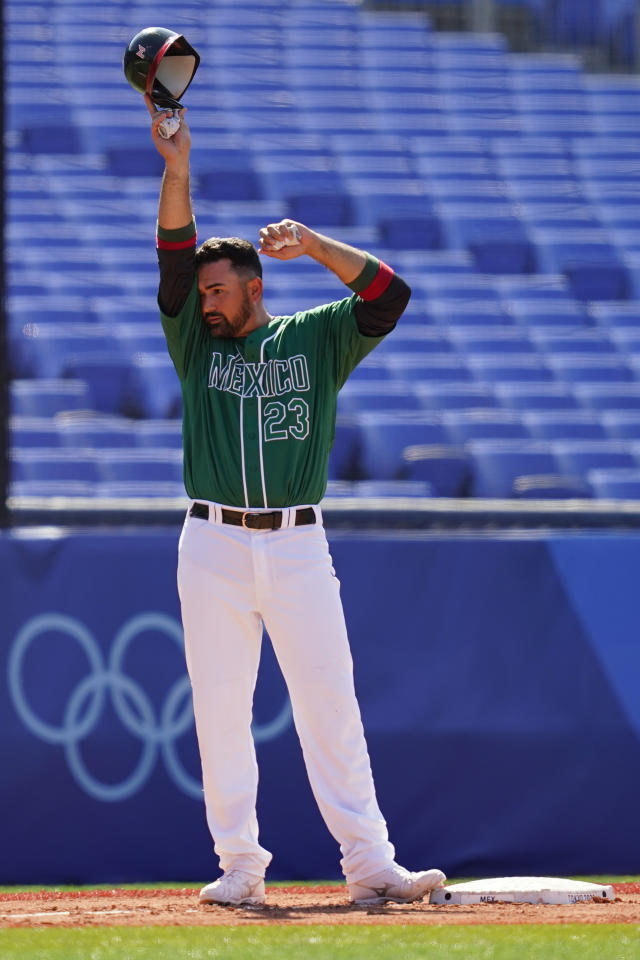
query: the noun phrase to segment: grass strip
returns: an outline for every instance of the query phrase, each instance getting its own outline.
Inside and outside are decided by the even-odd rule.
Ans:
[[[171,960],[336,960],[502,960],[637,960],[640,955],[640,926],[613,924],[591,925],[570,924],[562,927],[518,925],[508,926],[434,927],[372,926],[368,927],[322,926],[294,927],[152,928],[12,929],[0,931],[0,956],[5,960]]]

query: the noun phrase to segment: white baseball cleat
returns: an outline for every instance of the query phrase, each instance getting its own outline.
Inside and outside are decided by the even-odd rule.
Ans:
[[[388,868],[368,878],[348,884],[349,895],[352,903],[360,905],[374,905],[388,902],[409,903],[420,900],[428,893],[443,884],[446,878],[445,874],[437,868],[419,872],[411,872],[393,862]]]
[[[263,878],[237,869],[230,869],[215,881],[202,888],[199,895],[199,903],[237,906],[262,906],[265,902],[265,887]]]

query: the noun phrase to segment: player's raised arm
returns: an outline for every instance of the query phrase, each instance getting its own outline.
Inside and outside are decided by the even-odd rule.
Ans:
[[[411,290],[393,269],[368,253],[314,231],[300,223],[287,219],[275,224],[270,224],[260,231],[260,251],[267,256],[282,260],[292,259],[305,254],[329,269],[359,297],[354,311],[360,333],[369,336],[382,336],[391,331],[409,302]]]
[[[165,160],[165,168],[160,189],[157,230],[157,251],[160,273],[158,300],[162,312],[169,317],[176,317],[185,303],[193,284],[195,276],[195,265],[196,231],[190,194],[189,156],[190,152],[190,133],[184,117],[184,109],[179,110],[180,126],[171,138],[165,139],[159,131],[159,126],[167,116],[172,116],[172,111],[157,110],[149,95],[145,95],[145,102],[152,119],[151,133],[154,144]]]
[[[193,215],[190,193],[189,155],[191,142],[189,129],[184,116],[185,108],[179,110],[180,128],[170,139],[163,138],[159,131],[160,122],[173,115],[171,110],[158,110],[147,93],[144,100],[152,119],[151,134],[154,145],[165,161],[165,168],[160,192],[158,218],[158,225],[165,230],[181,229],[191,222]]]

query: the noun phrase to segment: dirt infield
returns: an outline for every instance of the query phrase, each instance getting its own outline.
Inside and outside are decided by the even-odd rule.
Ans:
[[[285,887],[269,887],[267,893],[267,906],[257,909],[221,907],[198,905],[197,889],[41,891],[0,895],[0,927],[165,926],[295,925],[318,924],[336,925],[397,924],[427,925],[613,923],[640,924],[640,883],[622,883],[614,885],[615,901],[604,901],[596,898],[592,901],[563,906],[502,903],[435,906],[425,902],[408,905],[387,905],[383,907],[357,907],[347,904],[345,886]]]

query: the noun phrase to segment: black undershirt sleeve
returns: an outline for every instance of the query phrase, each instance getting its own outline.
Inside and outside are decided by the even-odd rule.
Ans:
[[[164,250],[158,247],[157,251],[160,274],[158,302],[163,313],[169,317],[176,317],[184,305],[191,290],[196,273],[194,253],[194,247],[176,250]]]
[[[373,300],[364,300],[359,298],[355,306],[355,313],[357,325],[361,334],[374,337],[384,336],[393,330],[398,320],[406,308],[411,296],[411,289],[398,275],[394,274],[386,290],[378,297]]]

